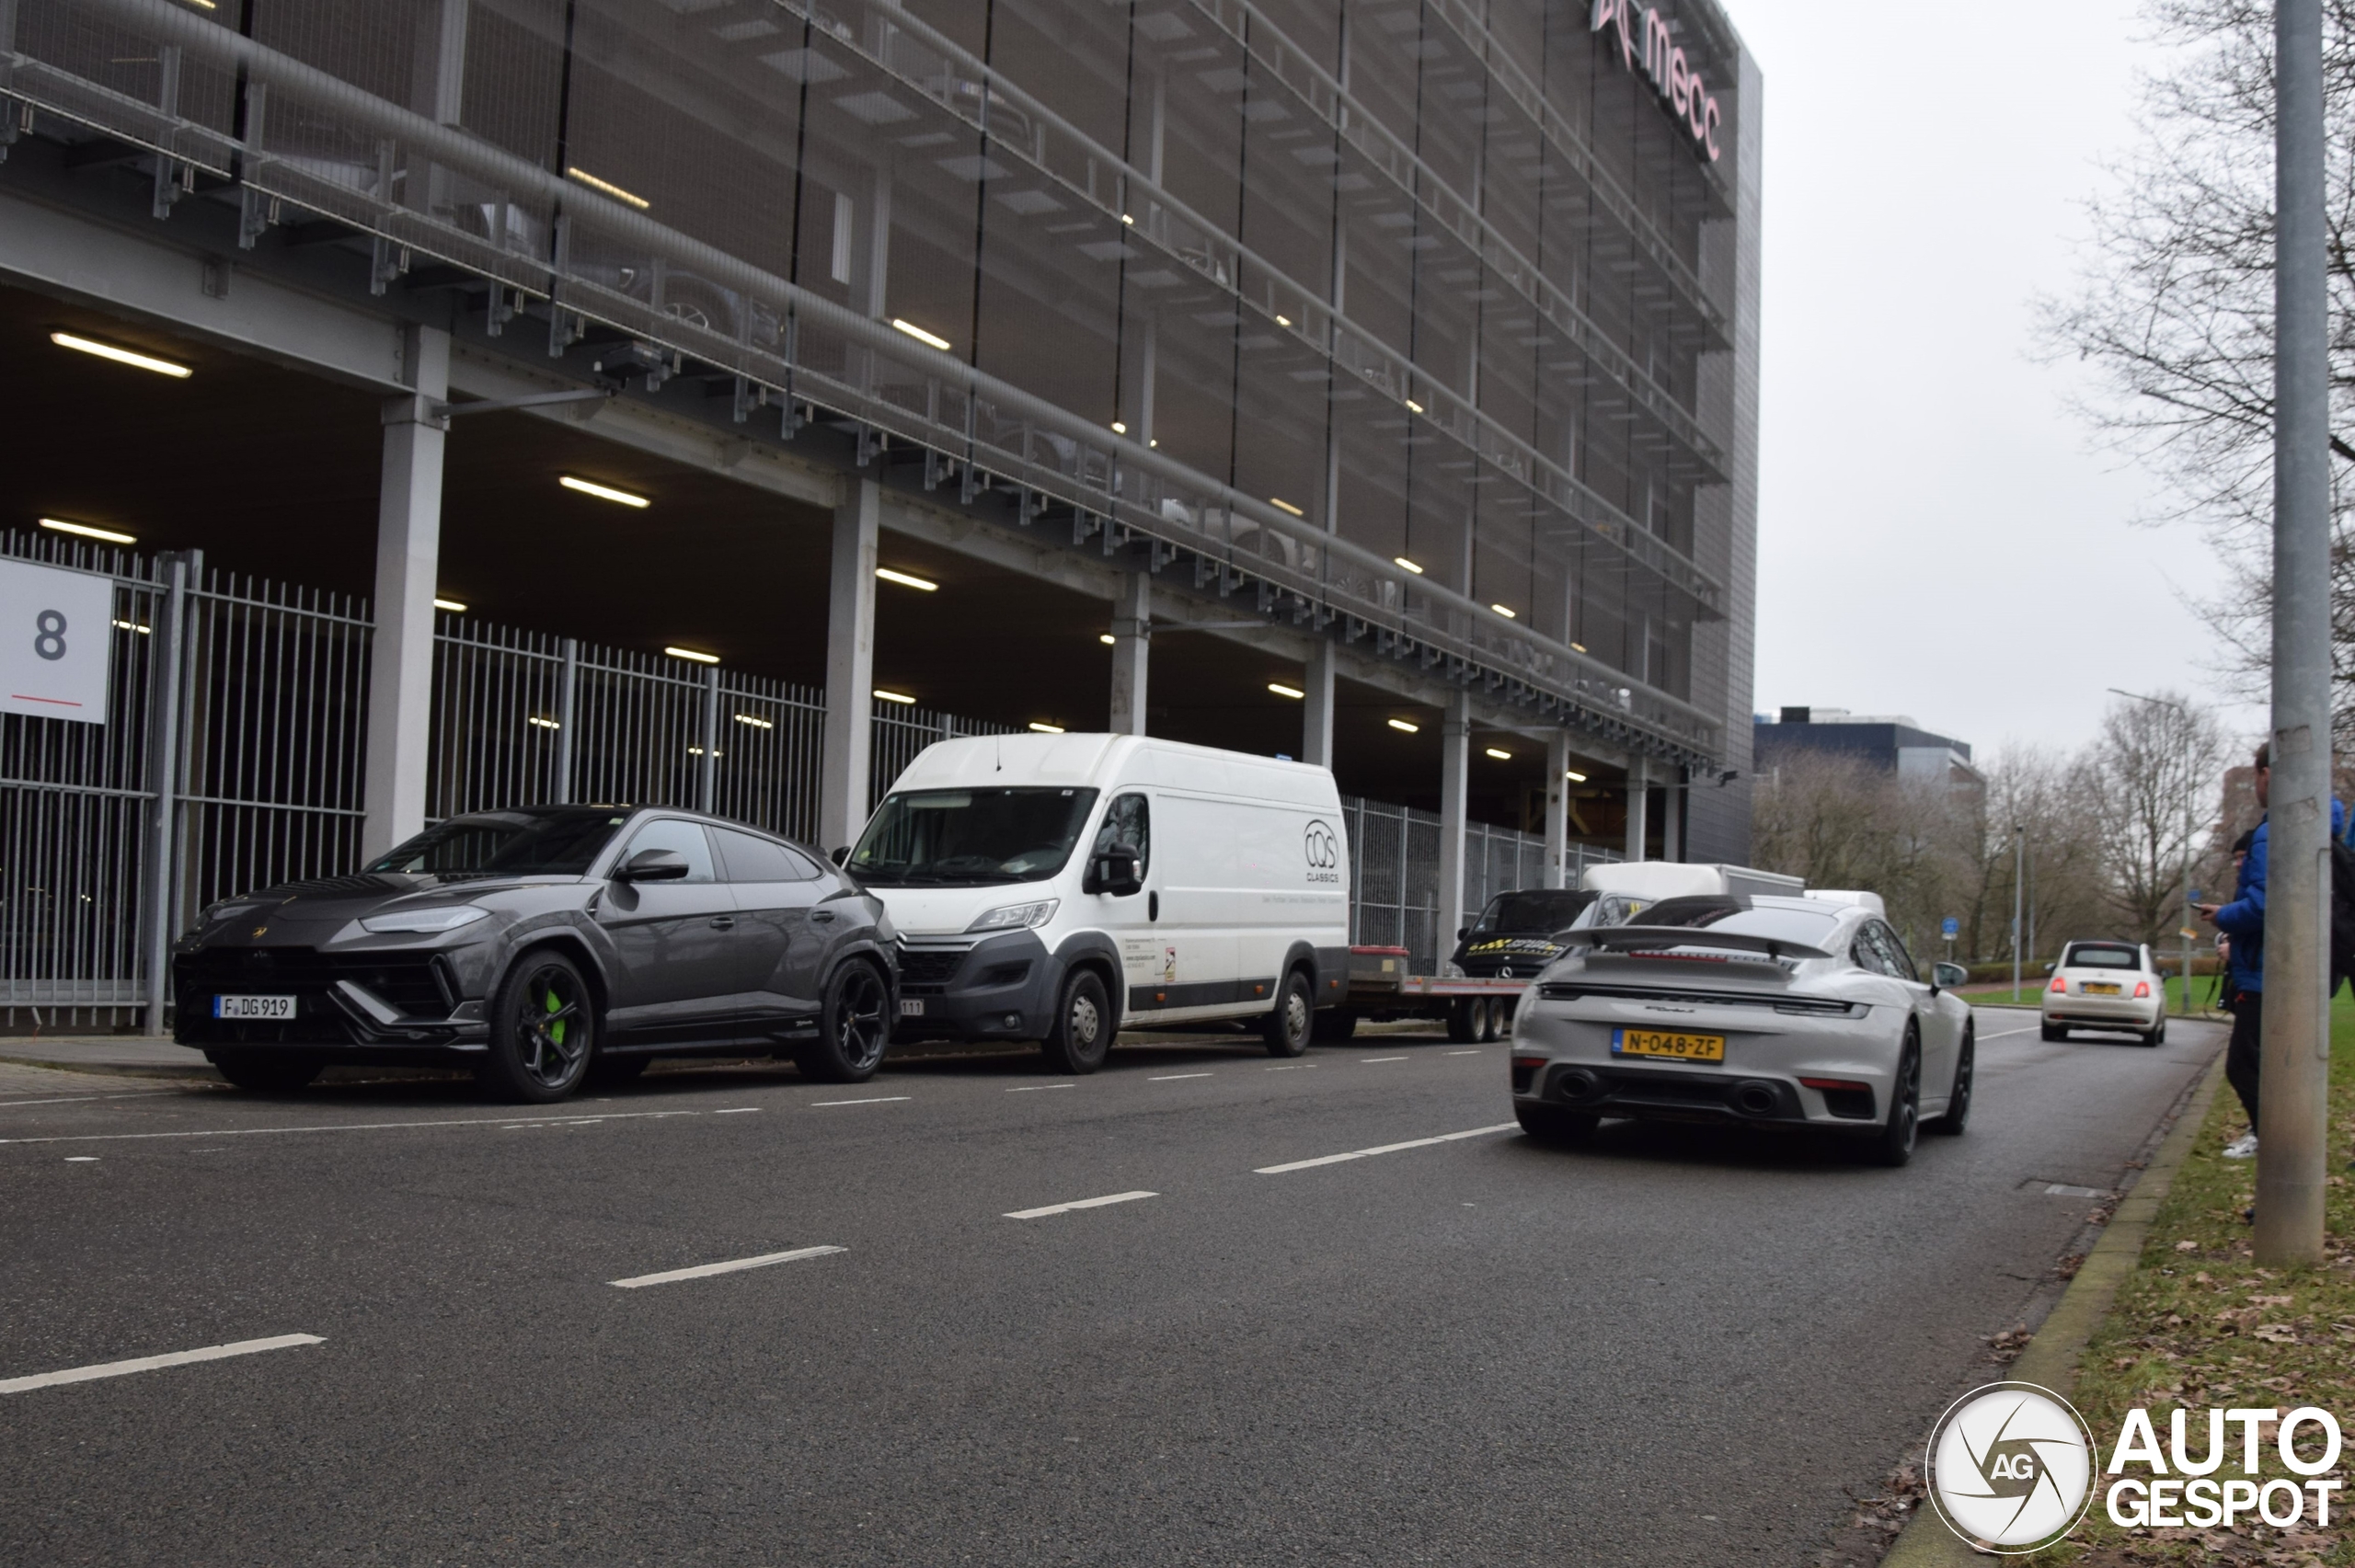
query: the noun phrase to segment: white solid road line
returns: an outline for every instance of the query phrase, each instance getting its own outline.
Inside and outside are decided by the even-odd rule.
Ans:
[[[98,1157],[93,1156],[70,1156],[64,1158],[64,1162],[98,1162]]]
[[[1507,1123],[1483,1127],[1259,1168],[1254,1173],[1281,1173],[1503,1132],[1515,1130],[1519,1123]]]
[[[747,1270],[847,1252],[846,1248],[834,1245],[814,1246],[609,1281],[610,1286],[624,1288],[636,1288]]]
[[[1149,1078],[1147,1082],[1171,1082],[1204,1078],[1214,1075],[1209,1072],[1200,1072],[1172,1075],[1166,1075]]]
[[[154,1097],[160,1094],[178,1093],[181,1091],[147,1091],[99,1095],[31,1099],[0,1103],[0,1108],[61,1104],[82,1103],[135,1097]]]
[[[1482,1053],[1476,1048],[1453,1050],[1443,1053],[1448,1056],[1458,1056]]]
[[[744,1114],[756,1112],[763,1108],[758,1106],[744,1106],[722,1109],[712,1112],[713,1115]]]
[[[2029,1025],[1975,1037],[1980,1039],[1990,1040],[2035,1031],[2040,1025]]]
[[[875,1097],[810,1103],[812,1108],[818,1107],[889,1103],[911,1100],[913,1096],[881,1096]]]
[[[325,1343],[323,1337],[302,1333],[268,1338],[236,1342],[191,1350],[76,1368],[0,1381],[0,1393],[12,1393],[50,1386],[111,1378],[164,1368]]]
[[[477,1127],[500,1128],[627,1119],[651,1119],[702,1115],[693,1110],[670,1110],[642,1113],[604,1114],[592,1117],[554,1116],[517,1120],[495,1116],[361,1124],[327,1124],[285,1127],[270,1127],[221,1129],[114,1134],[58,1135],[32,1138],[0,1139],[0,1144],[27,1145],[75,1141],[120,1141],[224,1136],[249,1136],[355,1131]]]
[[[1069,1212],[1149,1198],[1161,1196],[1155,1192],[1140,1190],[1006,1213],[1003,1217],[1017,1219],[1028,1219],[1059,1215]]]
[[[1007,1089],[1006,1093],[1019,1093],[1073,1089],[1078,1086],[1074,1083],[1017,1086]]]
[[[1402,1061],[1411,1059],[1407,1056],[1390,1056],[1378,1058],[1359,1059],[1361,1063],[1372,1063]]]

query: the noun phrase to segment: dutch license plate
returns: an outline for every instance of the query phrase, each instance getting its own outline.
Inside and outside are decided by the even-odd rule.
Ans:
[[[1613,1031],[1612,1047],[1613,1054],[1716,1062],[1723,1062],[1725,1053],[1725,1036],[1672,1033],[1632,1028],[1617,1028]]]
[[[213,1015],[216,1019],[234,1020],[292,1020],[296,1014],[296,998],[293,995],[217,995],[214,1000]]]
[[[2081,985],[2082,993],[2089,995],[2116,996],[2121,993],[2121,987],[2116,983],[2095,982],[2087,982]]]
[[[921,999],[902,999],[900,1004],[901,1016],[922,1016],[925,1012],[925,1001]]]

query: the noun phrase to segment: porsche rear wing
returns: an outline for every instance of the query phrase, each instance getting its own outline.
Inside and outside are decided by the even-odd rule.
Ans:
[[[1606,950],[1616,956],[1637,957],[1650,956],[1668,956],[1670,948],[1698,948],[1763,956],[1770,960],[1827,958],[1834,956],[1820,947],[1783,939],[1698,928],[1672,926],[1626,925],[1567,931],[1557,934],[1556,940],[1573,949],[1582,947]]]

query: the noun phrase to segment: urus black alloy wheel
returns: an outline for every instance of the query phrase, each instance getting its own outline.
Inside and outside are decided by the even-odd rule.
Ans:
[[[844,971],[835,995],[835,1005],[827,1023],[837,1057],[848,1071],[863,1078],[879,1065],[891,1030],[886,1013],[888,996],[882,980],[866,964],[853,964]]]
[[[569,1087],[578,1077],[591,1044],[583,985],[569,966],[550,964],[531,972],[515,990],[517,1057],[522,1071],[543,1089],[557,1090]]]

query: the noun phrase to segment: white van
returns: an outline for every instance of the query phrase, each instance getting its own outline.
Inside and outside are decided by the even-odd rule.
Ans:
[[[1324,768],[1134,736],[1034,734],[949,739],[927,747],[894,783],[843,864],[857,881],[884,902],[898,933],[900,1039],[1039,1040],[1058,1071],[1094,1071],[1122,1026],[1233,1019],[1258,1020],[1272,1055],[1297,1056],[1309,1043],[1315,1010],[1347,1001],[1349,862],[1335,781]]]

